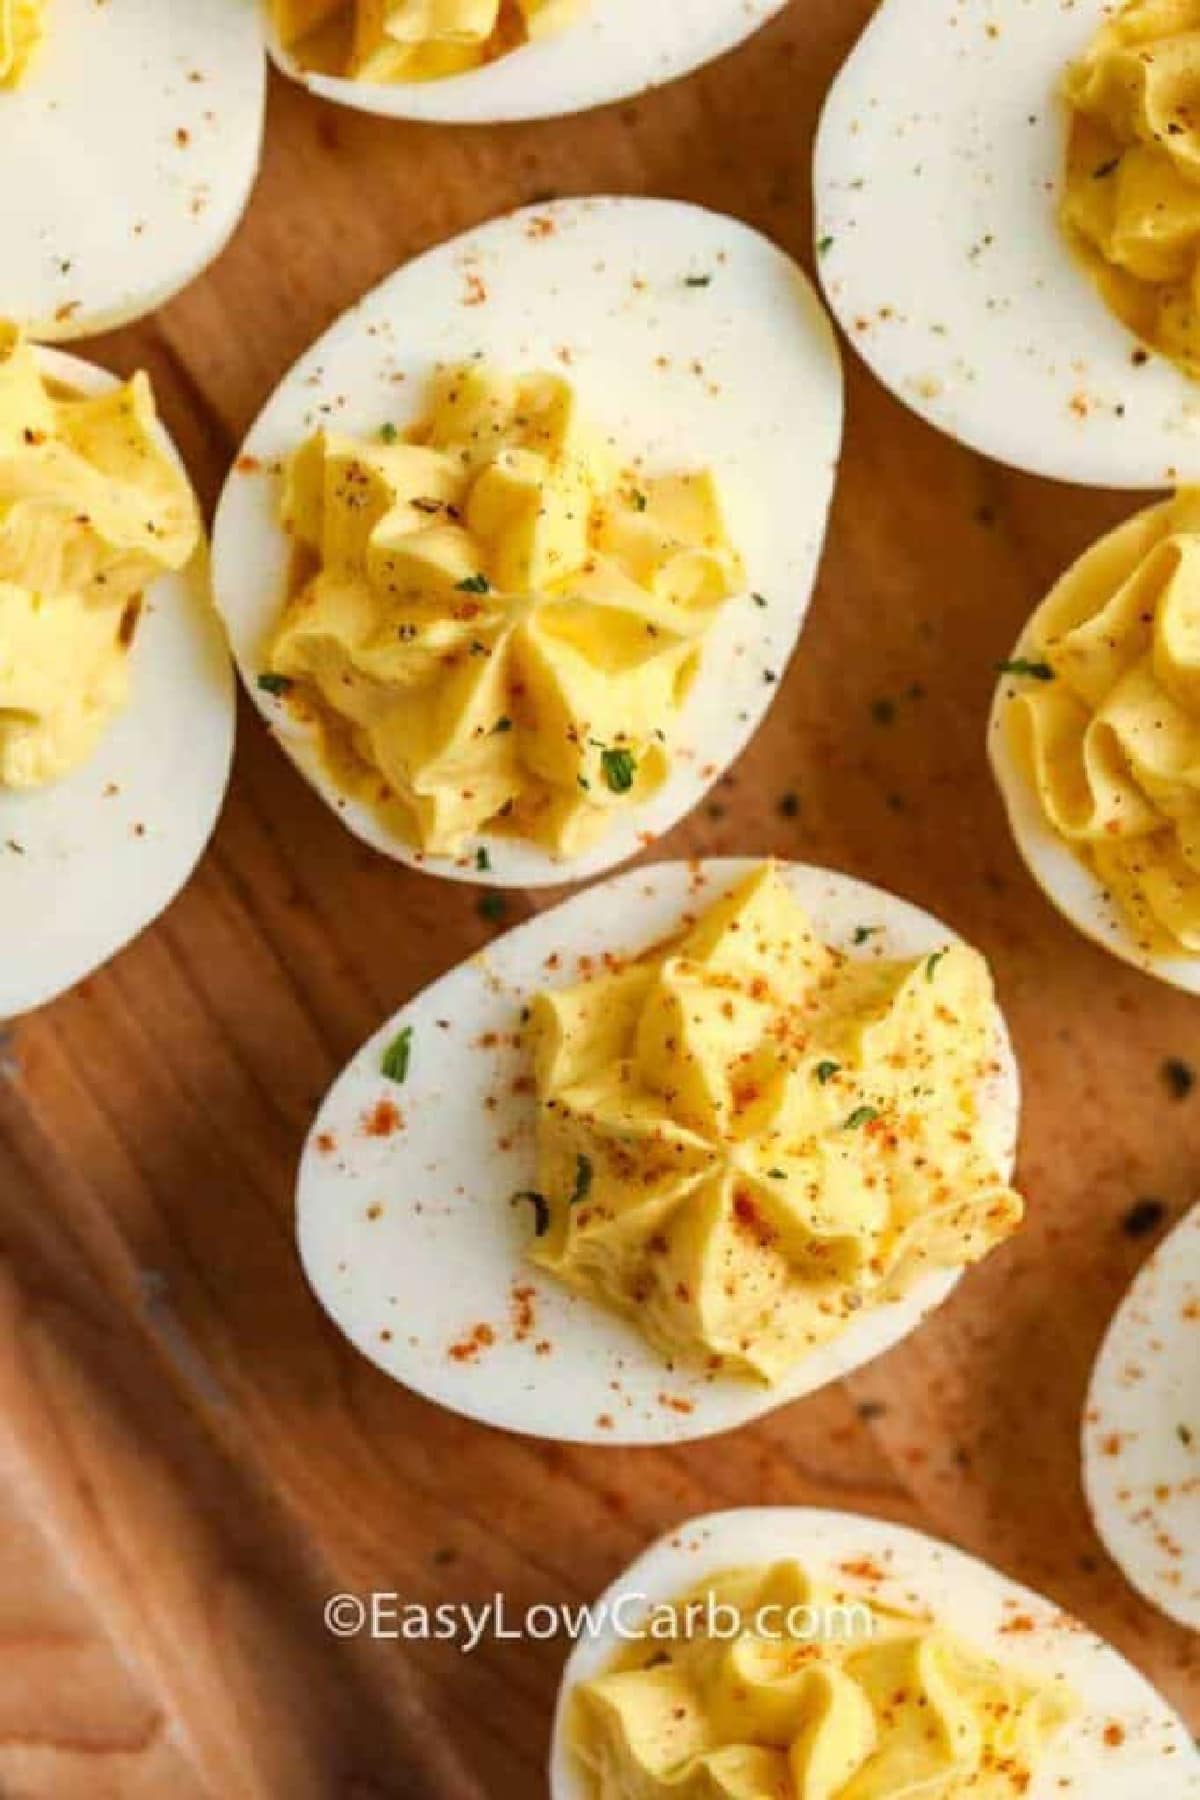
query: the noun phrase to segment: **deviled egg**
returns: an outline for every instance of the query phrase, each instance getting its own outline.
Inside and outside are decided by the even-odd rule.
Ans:
[[[1200,1759],[1184,1724],[1133,1666],[1074,1619],[981,1561],[914,1531],[879,1520],[804,1508],[763,1508],[716,1513],[687,1523],[652,1545],[600,1598],[565,1667],[556,1716],[550,1768],[550,1800],[667,1800],[678,1793],[878,1800],[917,1793],[945,1800],[1060,1800],[1127,1800],[1152,1793],[1162,1800],[1195,1800],[1200,1791]]]
[[[315,1294],[352,1343],[395,1378],[444,1406],[494,1425],[566,1441],[648,1443],[698,1438],[742,1423],[840,1378],[896,1343],[949,1294],[961,1272],[1017,1228],[1022,1206],[1010,1187],[1019,1106],[1016,1067],[983,960],[914,907],[844,876],[798,866],[719,861],[649,867],[597,886],[504,936],[420,994],[362,1048],[324,1101],[303,1155],[297,1196],[300,1255]]]
[[[162,910],[185,883],[208,840],[227,787],[234,736],[234,684],[220,626],[210,602],[198,508],[184,469],[159,423],[146,376],[125,383],[60,351],[36,349],[9,327],[0,332],[0,908],[8,949],[0,959],[0,1019],[49,1001],[116,953]]]
[[[1180,988],[1200,993],[1200,842],[1195,777],[1200,750],[1200,658],[1195,641],[1195,596],[1200,575],[1200,490],[1191,489],[1132,518],[1085,553],[1037,609],[1001,673],[989,729],[989,752],[1018,847],[1035,878],[1058,908],[1083,932],[1124,960]]]
[[[411,119],[469,124],[565,116],[627,99],[678,78],[734,48],[782,10],[787,0],[673,0],[669,6],[646,7],[641,0],[438,0],[265,0],[271,53],[280,68],[323,97],[370,112]]]
[[[1114,1318],[1093,1372],[1084,1423],[1084,1478],[1089,1505],[1101,1539],[1132,1585],[1157,1608],[1186,1626],[1200,1631],[1200,1207],[1196,1207],[1156,1250],[1138,1276]]]
[[[154,310],[193,279],[220,253],[242,215],[257,172],[264,110],[266,58],[255,0],[191,0],[177,6],[154,0],[3,0],[0,16],[10,23],[7,38],[0,30],[0,165],[5,169],[3,311],[42,340],[66,339],[106,330]]]
[[[829,96],[819,131],[815,167],[819,263],[825,291],[849,338],[884,385],[930,422],[976,450],[1033,473],[1100,487],[1158,488],[1192,478],[1200,464],[1200,359],[1191,351],[1192,286],[1200,258],[1200,140],[1196,133],[1195,0],[1084,0],[1040,6],[1025,0],[959,0],[950,11],[919,0],[883,0]]]
[[[438,248],[393,276],[332,328],[287,377],[249,435],[218,508],[214,545],[215,590],[247,688],[295,764],[359,837],[399,860],[467,881],[532,887],[593,876],[629,858],[688,812],[742,751],[767,711],[804,623],[824,537],[842,431],[841,372],[830,326],[805,277],[777,248],[735,221],[672,202],[600,199],[528,209]]]

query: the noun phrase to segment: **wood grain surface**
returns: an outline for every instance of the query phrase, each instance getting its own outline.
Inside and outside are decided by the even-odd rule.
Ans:
[[[292,1187],[298,1150],[320,1095],[352,1051],[399,1003],[493,934],[472,891],[401,870],[357,845],[293,772],[246,707],[228,807],[204,864],[164,921],[71,996],[11,1027],[0,1046],[0,1519],[0,1793],[12,1800],[465,1800],[539,1795],[562,1646],[338,1644],[322,1628],[322,1597],[335,1590],[394,1590],[417,1602],[508,1595],[512,1606],[590,1598],[658,1531],[712,1506],[814,1501],[927,1527],[1042,1589],[1110,1637],[1200,1726],[1200,1642],[1141,1604],[1102,1553],[1083,1508],[1077,1442],[1087,1372],[1113,1307],[1154,1241],[1122,1229],[1133,1202],[1152,1195],[1175,1217],[1200,1191],[1200,1097],[1173,1099],[1161,1067],[1170,1055],[1200,1061],[1200,1006],[1103,956],[1057,918],[1018,865],[985,764],[982,739],[994,665],[1056,572],[1133,504],[1018,477],[952,445],[903,412],[848,356],[849,436],[820,588],[802,645],[765,729],[714,797],[654,854],[768,853],[826,863],[894,889],[946,918],[992,958],[1021,1059],[1026,1091],[1022,1162],[1029,1226],[908,1343],[846,1382],[734,1436],[680,1451],[562,1449],[499,1435],[439,1412],[390,1383],[343,1343],[306,1291],[292,1243]],[[156,317],[85,350],[120,372],[147,366],[204,499],[211,505],[243,432],[290,361],[362,290],[413,254],[494,213],[551,193],[631,192],[683,197],[736,213],[810,264],[809,155],[821,97],[871,9],[869,0],[795,0],[774,25],[721,64],[671,89],[578,121],[484,130],[407,127],[336,110],[274,80],[264,170],[246,222],[218,267]],[[509,923],[532,905],[512,895]]]

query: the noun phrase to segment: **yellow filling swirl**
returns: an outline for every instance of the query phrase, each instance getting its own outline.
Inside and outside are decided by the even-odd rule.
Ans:
[[[1062,579],[1032,619],[1017,663],[1019,688],[1011,713],[1014,747],[1032,775],[1048,822],[1108,888],[1141,946],[1149,952],[1200,955],[1200,490],[1191,490],[1134,518],[1087,553]]]
[[[699,667],[703,638],[716,613],[741,582],[741,567],[727,540],[715,483],[706,471],[650,478],[620,467],[607,443],[585,426],[570,385],[550,374],[511,379],[474,363],[438,375],[425,423],[402,439],[393,430],[372,444],[321,432],[289,461],[282,509],[299,556],[295,590],[268,651],[270,673],[295,683],[292,704],[309,710],[343,781],[369,795],[404,837],[434,855],[455,854],[471,835],[485,830],[523,837],[568,856],[601,835],[618,811],[653,795],[669,773],[672,727]]]
[[[0,0],[0,87],[14,87],[20,83],[44,35],[44,15],[46,0]]]
[[[611,1671],[575,1689],[569,1721],[572,1747],[594,1800],[917,1800],[1015,1800],[1026,1793],[1048,1746],[1078,1708],[1064,1686],[1028,1677],[956,1639],[934,1621],[816,1586],[797,1562],[723,1571],[679,1599],[672,1619],[657,1614],[652,1629],[622,1652]]]
[[[551,36],[576,20],[586,0],[274,0],[275,21],[282,43],[307,67],[361,81],[382,84],[438,80],[472,71],[526,43]]]
[[[767,864],[744,879],[685,934],[661,951],[534,1000],[530,1022],[539,1106],[539,1185],[550,1219],[534,1258],[574,1289],[631,1317],[667,1359],[679,1358],[774,1382],[866,1307],[901,1296],[923,1272],[974,1262],[1017,1227],[1023,1207],[980,1135],[979,1095],[997,1054],[997,1016],[986,963],[963,945],[911,962],[845,956],[822,945],[775,870]]]
[[[199,540],[198,512],[187,480],[160,443],[152,391],[145,375],[93,399],[58,396],[44,382],[33,350],[8,326],[0,329],[0,787],[35,788],[64,775],[84,761],[129,693],[130,657],[145,587],[159,575],[187,564]]]
[[[1062,209],[1063,226],[1112,310],[1132,332],[1196,377],[1200,369],[1200,0],[1133,0],[1102,27],[1083,59],[1069,71],[1064,89],[1072,117],[1067,179]]]

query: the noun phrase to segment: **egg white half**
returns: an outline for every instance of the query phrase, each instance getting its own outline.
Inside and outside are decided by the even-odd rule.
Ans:
[[[152,311],[198,275],[222,250],[243,213],[257,172],[265,98],[265,58],[256,0],[50,0],[45,38],[20,88],[0,91],[0,167],[5,171],[1,311],[41,340],[61,340],[107,330]]]
[[[959,1271],[931,1271],[901,1302],[864,1310],[835,1340],[813,1352],[777,1387],[668,1366],[633,1325],[567,1290],[526,1260],[534,1226],[530,1207],[511,1205],[511,1196],[536,1185],[536,1100],[516,1085],[530,1071],[513,1039],[523,1005],[542,987],[574,981],[580,958],[639,951],[677,930],[684,913],[702,911],[756,864],[726,858],[699,864],[670,863],[633,871],[576,896],[499,939],[420,994],[362,1048],[328,1094],[305,1147],[298,1185],[298,1237],[305,1272],[319,1300],[353,1344],[395,1379],[452,1410],[502,1428],[569,1442],[651,1444],[696,1439],[737,1426],[841,1378],[906,1337],[952,1291]],[[783,864],[779,871],[825,941],[858,956],[915,957],[941,949],[953,936],[933,918],[887,893],[835,872]],[[998,1073],[981,1095],[981,1127],[999,1168],[1012,1173],[1019,1111],[1019,1084],[1011,1044],[997,1012]],[[382,1055],[404,1026],[411,1028],[411,1063],[403,1086],[381,1076]],[[388,1137],[370,1134],[379,1103],[398,1106],[405,1123]],[[527,1290],[529,1330],[514,1330],[515,1289]],[[496,1340],[476,1354],[461,1350],[481,1324]],[[877,927],[867,949],[854,947],[855,931]]]
[[[689,1589],[724,1570],[794,1558],[818,1581],[829,1581],[848,1596],[932,1613],[946,1629],[1004,1663],[1048,1681],[1065,1683],[1082,1705],[1081,1716],[1066,1726],[1047,1751],[1025,1799],[1132,1800],[1153,1794],[1157,1800],[1195,1800],[1200,1793],[1200,1761],[1188,1729],[1144,1678],[1112,1648],[1044,1598],[1010,1580],[987,1564],[921,1533],[884,1521],[824,1510],[779,1507],[727,1511],[690,1521],[653,1544],[602,1596],[593,1613],[597,1622],[607,1612],[607,1626],[581,1638],[566,1664],[556,1716],[550,1770],[550,1800],[593,1800],[568,1745],[569,1698],[577,1686],[602,1674],[623,1646],[610,1614],[619,1601],[617,1624],[626,1631],[644,1596],[646,1608],[672,1602]],[[870,1584],[864,1585],[862,1567],[872,1569]]]
[[[91,758],[64,780],[29,793],[0,789],[0,1019],[11,1018],[50,1001],[97,969],[153,921],[185,886],[213,830],[228,784],[235,733],[235,686],[227,648],[209,597],[206,554],[202,549],[185,571],[165,575],[150,587],[132,653],[131,695],[126,709],[109,725]],[[41,350],[43,373],[78,393],[97,395],[117,385],[111,374],[60,351]],[[179,459],[164,432],[163,446]]]
[[[1013,745],[1008,715],[1024,684],[1019,678],[1002,673],[994,697],[988,728],[988,754],[1017,847],[1031,874],[1058,911],[1083,934],[1121,960],[1174,987],[1200,995],[1200,957],[1160,955],[1142,946],[1101,880],[1049,823],[1031,773]],[[1026,630],[1015,647],[1010,660],[1028,659],[1034,651]]]
[[[251,431],[220,502],[214,534],[214,589],[249,694],[298,768],[360,838],[403,863],[476,884],[534,887],[590,878],[627,860],[686,815],[743,750],[768,710],[807,614],[825,533],[842,433],[842,378],[832,329],[806,277],[778,248],[736,221],[680,203],[635,199],[588,199],[523,210],[437,248],[395,274],[334,325],[287,376]],[[572,381],[590,418],[651,473],[711,466],[719,477],[729,532],[747,567],[747,592],[730,600],[705,640],[702,669],[675,728],[672,775],[651,801],[623,811],[594,848],[570,860],[504,837],[472,839],[457,858],[424,856],[383,825],[370,807],[343,794],[327,772],[314,732],[256,683],[287,591],[290,543],[278,520],[281,460],[319,425],[370,438],[387,422],[404,429],[424,413],[433,369],[479,354],[510,373],[551,369]],[[476,851],[486,843],[491,868],[479,872]]]
[[[282,46],[268,20],[269,52],[279,68],[324,98],[361,110],[392,117],[433,122],[472,124],[562,117],[625,100],[675,80],[736,47],[782,10],[788,0],[670,0],[669,4],[646,4],[646,0],[590,0],[580,20],[551,37],[525,46],[476,71],[434,82],[377,84],[335,78],[303,70]]]
[[[1132,1585],[1157,1608],[1182,1624],[1200,1632],[1200,1209],[1198,1205],[1156,1250],[1135,1281],[1112,1322],[1093,1373],[1083,1428],[1084,1474],[1088,1501],[1101,1539]]]
[[[1113,9],[1105,0],[883,0],[827,99],[814,158],[819,271],[828,299],[850,340],[882,383],[927,421],[975,450],[1031,473],[1103,488],[1158,488],[1200,472],[1200,387],[1158,355],[1137,366],[1138,341],[1116,321],[1066,244],[1056,219],[1066,160],[1067,110],[1059,96],[1062,78]]]

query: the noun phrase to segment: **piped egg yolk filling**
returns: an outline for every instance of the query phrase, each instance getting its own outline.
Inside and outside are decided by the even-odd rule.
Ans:
[[[1191,490],[1137,517],[1089,551],[1061,580],[1033,617],[1012,669],[1017,692],[1009,714],[1014,749],[1035,784],[1048,823],[1105,886],[1143,950],[1157,954],[1200,955],[1200,490]]]
[[[144,374],[97,398],[62,397],[47,387],[32,349],[12,328],[0,327],[0,787],[36,789],[68,773],[85,760],[130,693],[130,658],[146,587],[161,574],[187,565],[199,540],[198,512],[187,480],[160,444],[152,391]]]
[[[20,83],[44,34],[44,16],[46,0],[0,0],[0,87],[13,87]]]
[[[365,82],[381,84],[430,81],[470,72],[527,43],[547,38],[577,20],[587,0],[275,0],[275,18],[281,41],[308,68]]]
[[[789,1561],[720,1572],[668,1607],[654,1609],[654,1624],[622,1651],[610,1671],[574,1689],[568,1738],[590,1794],[598,1800],[899,1800],[1014,1800],[1026,1794],[1049,1745],[1079,1708],[1063,1683],[1025,1675],[959,1640],[935,1622],[812,1581],[798,1563]]]
[[[705,632],[742,577],[727,538],[715,482],[705,471],[648,478],[621,467],[608,444],[581,422],[572,387],[552,374],[512,378],[474,363],[439,374],[425,421],[402,438],[392,429],[370,444],[321,431],[292,456],[286,472],[282,517],[297,549],[294,591],[268,650],[267,684],[290,683],[289,705],[315,725],[340,781],[370,800],[403,838],[432,855],[454,855],[479,831],[517,836],[569,856],[594,841],[621,810],[651,797],[669,774],[672,728],[698,670]]]
[[[1143,342],[1176,362],[1189,376],[1200,376],[1200,0],[1134,0],[1102,27],[1083,59],[1070,69],[1065,84],[1071,129],[1062,217],[1065,230],[1113,312]]]
[[[870,1306],[901,1296],[921,1274],[974,1262],[1017,1227],[1023,1207],[980,1137],[979,1096],[997,1061],[997,1017],[987,964],[963,945],[912,962],[848,956],[823,945],[776,871],[768,864],[749,875],[668,948],[535,999],[528,1023],[536,1074],[541,1235],[532,1256],[569,1287],[633,1319],[663,1356],[773,1382]]]

